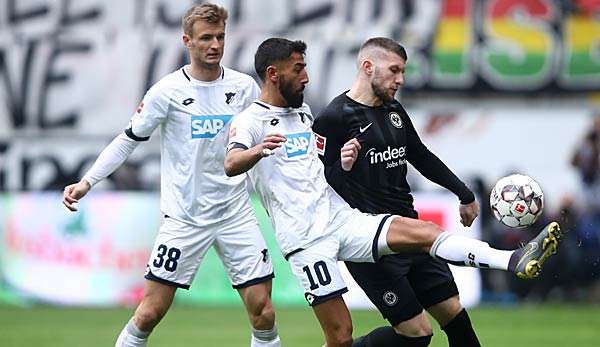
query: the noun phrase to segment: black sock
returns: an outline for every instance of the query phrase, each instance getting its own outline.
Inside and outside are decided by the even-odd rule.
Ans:
[[[417,337],[410,337],[398,334],[395,331],[390,325],[385,327],[379,327],[373,330],[366,335],[356,338],[351,346],[356,347],[421,347],[425,347],[429,345],[432,335]]]
[[[464,308],[461,312],[444,327],[442,329],[448,337],[449,347],[481,347],[480,343],[472,326],[469,316]]]

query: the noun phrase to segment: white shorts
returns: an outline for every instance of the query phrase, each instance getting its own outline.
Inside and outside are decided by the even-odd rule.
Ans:
[[[201,227],[182,222],[166,216],[156,238],[154,247],[148,263],[145,278],[185,289],[189,288],[205,255],[211,246],[214,247],[224,266],[233,287],[238,289],[269,280],[274,277],[272,264],[266,244],[260,230],[252,209],[229,219],[207,227]]]
[[[311,307],[348,291],[337,264],[338,261],[368,262],[375,262],[378,258],[378,238],[381,233],[387,234],[393,216],[388,214],[372,215],[356,211],[351,218],[336,231],[316,240],[303,249],[288,256],[292,271],[304,289],[306,299]]]

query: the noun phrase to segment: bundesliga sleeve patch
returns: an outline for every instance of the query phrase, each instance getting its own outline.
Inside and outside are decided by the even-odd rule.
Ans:
[[[320,135],[314,132],[315,136],[317,152],[319,155],[323,156],[325,155],[326,141],[326,137]]]

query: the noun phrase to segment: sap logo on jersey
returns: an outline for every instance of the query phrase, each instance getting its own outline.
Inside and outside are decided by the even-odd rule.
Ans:
[[[191,116],[191,135],[192,139],[197,138],[211,138],[215,137],[220,130],[226,126],[233,116],[234,115],[204,115],[200,116]]]
[[[288,159],[295,156],[307,154],[310,141],[312,133],[310,132],[303,132],[305,133],[286,134],[287,141],[285,143],[285,147]]]

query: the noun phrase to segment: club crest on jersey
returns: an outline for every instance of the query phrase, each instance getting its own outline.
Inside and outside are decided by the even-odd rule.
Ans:
[[[226,100],[226,104],[230,104],[232,100],[236,93],[232,92],[227,92],[229,93],[225,93]]]
[[[288,159],[296,156],[303,155],[307,154],[310,143],[311,136],[312,132],[303,132],[305,133],[286,134],[287,141],[285,143],[285,148]]]
[[[399,113],[394,112],[390,112],[389,115],[390,120],[393,126],[397,128],[402,128],[403,125],[402,122],[400,115],[397,114]]]
[[[398,301],[398,297],[394,292],[390,291],[386,291],[383,295],[383,300],[387,306],[391,307],[396,305]]]
[[[191,116],[191,139],[200,138],[214,138],[222,128],[224,128],[232,118],[234,115],[204,115],[200,116]]]

